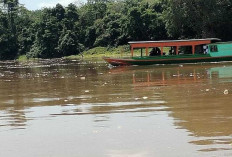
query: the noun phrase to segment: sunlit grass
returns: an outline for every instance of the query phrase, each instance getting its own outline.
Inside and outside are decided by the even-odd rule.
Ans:
[[[38,60],[38,58],[29,58],[25,55],[20,55],[16,60],[19,62],[25,62]]]
[[[85,51],[77,55],[74,55],[66,57],[64,57],[70,59],[85,58],[93,58],[110,57],[129,57],[130,55],[130,53],[129,46],[125,45],[124,46],[114,47],[96,47]]]
[[[25,56],[27,55],[22,55],[20,56],[19,56],[17,60],[21,62],[23,61],[27,61],[29,59]]]
[[[109,47],[96,47],[83,52],[77,55],[74,55],[66,57],[64,58],[70,59],[87,58],[94,58],[111,57],[119,58],[124,57],[131,57],[130,46],[128,45],[122,45],[124,46],[113,47],[107,48]],[[134,49],[134,56],[141,56],[141,49]],[[170,48],[168,47],[164,47],[164,52],[167,54],[169,52]],[[145,56],[146,56],[146,51],[144,47],[142,50],[142,55]],[[148,56],[149,54],[149,53],[152,49],[153,48],[149,48],[148,51]]]
[[[131,57],[130,46],[128,45],[122,45],[124,46],[112,47],[96,47],[85,51],[77,55],[73,55],[64,57],[66,59],[79,59],[86,58],[86,59],[90,58],[94,58],[111,57],[118,58],[127,57]],[[21,62],[25,62],[35,60],[35,58],[27,58],[27,56],[26,55],[22,55],[18,57],[17,61]],[[134,49],[134,56],[141,56],[141,49]],[[142,50],[142,55],[145,56],[146,56],[146,51],[144,47]],[[167,47],[166,48],[165,46],[164,51],[166,54],[169,50],[169,48]],[[148,56],[149,54],[149,53],[152,49],[153,48],[149,48],[148,51]]]

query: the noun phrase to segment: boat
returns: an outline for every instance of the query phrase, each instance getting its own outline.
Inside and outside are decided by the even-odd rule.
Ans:
[[[173,64],[186,63],[209,62],[232,61],[232,42],[221,42],[221,40],[217,38],[208,38],[204,39],[200,39],[178,40],[173,40],[151,41],[133,41],[129,42],[131,51],[131,57],[124,58],[120,58],[102,57],[105,61],[114,66],[142,65],[163,64]],[[134,49],[141,49],[141,52],[140,56],[134,56]],[[153,55],[151,55],[152,50],[157,52]],[[143,55],[143,49],[145,49],[145,55]],[[149,56],[149,50],[152,49]]]

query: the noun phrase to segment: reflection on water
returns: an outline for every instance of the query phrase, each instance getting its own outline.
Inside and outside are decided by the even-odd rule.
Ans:
[[[102,61],[60,60],[42,60],[29,63],[5,62],[0,62],[0,135],[4,144],[0,149],[0,156],[13,156],[17,154],[24,156],[35,156],[35,152],[40,152],[36,156],[155,156],[232,156],[232,112],[231,108],[232,78],[232,63],[191,64],[175,65],[116,67],[110,68]]]

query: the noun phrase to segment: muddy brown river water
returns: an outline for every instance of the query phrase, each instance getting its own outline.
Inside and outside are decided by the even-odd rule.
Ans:
[[[43,60],[27,63],[19,63],[12,61],[0,62],[0,157],[126,157],[205,157],[232,156],[232,62],[171,65],[138,66],[124,67],[109,67],[103,60],[69,60],[56,59],[52,60]]]

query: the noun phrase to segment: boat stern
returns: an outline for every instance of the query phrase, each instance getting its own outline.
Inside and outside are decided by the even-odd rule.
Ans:
[[[123,66],[132,65],[128,62],[126,61],[128,60],[122,59],[113,58],[107,57],[103,57],[104,60],[110,64],[114,66]]]

